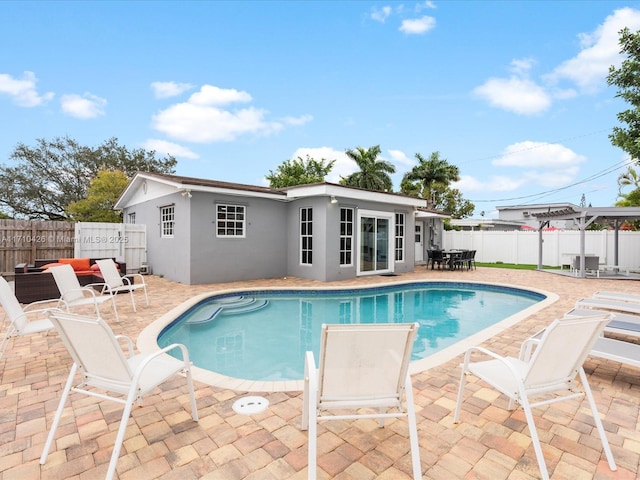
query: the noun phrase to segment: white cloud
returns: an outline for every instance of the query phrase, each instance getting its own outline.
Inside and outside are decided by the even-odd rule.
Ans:
[[[314,116],[306,114],[308,115],[303,115],[299,117],[294,117],[288,116],[283,118],[282,121],[285,124],[293,126],[301,126],[312,121]]]
[[[190,96],[189,103],[197,105],[210,106],[226,105],[232,103],[238,102],[247,103],[251,101],[252,97],[246,92],[233,89],[224,89],[210,85],[203,85],[199,91]]]
[[[306,159],[307,155],[316,160],[326,159],[327,161],[336,160],[334,165],[326,180],[332,183],[339,183],[341,177],[346,177],[358,170],[357,164],[346,155],[344,151],[338,151],[330,147],[318,147],[316,148],[305,147],[297,149],[290,158],[295,159],[299,158]]]
[[[417,161],[413,158],[408,157],[405,153],[399,150],[389,149],[388,151],[391,158],[391,162],[395,165],[400,164],[407,167],[412,167],[417,165]]]
[[[403,20],[399,30],[407,34],[423,34],[435,28],[436,22],[436,18],[429,16],[424,16],[417,19],[409,19]]]
[[[193,88],[193,85],[186,83],[177,83],[172,81],[170,82],[154,82],[150,85],[153,91],[156,98],[167,98],[177,96]]]
[[[389,16],[390,16],[392,12],[392,8],[389,6],[384,6],[381,8],[373,8],[370,18],[383,24]]]
[[[54,98],[54,92],[48,92],[42,95],[38,94],[36,86],[37,79],[34,73],[29,71],[24,71],[22,79],[17,79],[7,74],[0,74],[0,94],[6,94],[10,96],[15,104],[22,107],[33,107],[41,105]]]
[[[143,145],[146,150],[152,150],[161,154],[170,155],[181,158],[195,159],[199,158],[199,155],[188,148],[175,143],[159,139],[148,139]]]
[[[312,117],[308,115],[297,117],[286,117],[281,121],[270,121],[266,118],[268,113],[266,110],[250,107],[233,110],[227,106],[234,103],[247,103],[252,101],[251,95],[246,92],[233,89],[224,89],[210,85],[204,85],[185,102],[174,104],[154,115],[152,119],[152,127],[174,139],[199,143],[231,141],[244,134],[265,135],[280,131],[287,125],[301,125],[310,121]]]
[[[527,182],[523,177],[496,176],[492,176],[486,181],[482,181],[474,177],[466,175],[461,175],[459,181],[452,183],[452,187],[464,192],[501,192],[514,191],[521,187]]]
[[[554,69],[547,77],[549,81],[556,82],[562,79],[566,79],[576,84],[582,92],[591,93],[606,85],[605,80],[611,65],[619,66],[623,58],[619,52],[619,31],[626,26],[632,31],[640,30],[640,11],[629,8],[623,8],[615,11],[592,33],[583,34],[579,35],[582,50],[574,57],[564,62]]]
[[[501,157],[491,162],[495,166],[531,167],[555,169],[553,170],[575,166],[586,161],[585,157],[574,152],[570,149],[560,144],[553,144],[529,141],[524,141],[510,145],[506,147]]]
[[[624,26],[633,31],[640,29],[640,11],[629,8],[621,8],[610,15],[591,33],[584,33],[579,35],[581,49],[576,56],[563,62],[549,73],[541,76],[539,82],[529,79],[529,73],[536,61],[531,58],[513,60],[510,65],[512,74],[509,78],[490,78],[482,85],[474,89],[474,93],[489,102],[492,106],[523,115],[529,115],[543,112],[551,106],[553,100],[563,100],[573,98],[580,94],[594,93],[605,84],[610,65],[619,65],[623,59],[619,52],[619,32]],[[570,82],[570,86],[557,86],[562,80]]]
[[[536,114],[547,110],[551,104],[551,97],[543,88],[527,78],[521,78],[514,76],[508,78],[491,78],[482,85],[474,89],[473,93],[487,100],[493,106],[519,114],[525,115]]]
[[[501,157],[493,161],[492,165],[501,171],[485,180],[473,176],[461,175],[460,181],[451,185],[466,193],[475,192],[514,192],[529,187],[539,190],[543,188],[556,188],[565,186],[574,182],[579,172],[580,164],[586,161],[585,157],[560,144],[551,144],[529,141],[525,141],[510,145],[505,148]]]
[[[73,94],[63,95],[61,99],[61,107],[64,113],[73,117],[83,119],[88,119],[97,117],[105,114],[104,108],[107,103],[106,99],[88,93],[81,95]]]

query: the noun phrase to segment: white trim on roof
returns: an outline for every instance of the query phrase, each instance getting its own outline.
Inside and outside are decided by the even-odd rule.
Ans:
[[[289,187],[285,190],[288,198],[293,199],[323,196],[332,196],[360,200],[365,200],[405,206],[422,207],[426,207],[426,200],[414,197],[382,192],[357,189],[331,184],[314,184]]]

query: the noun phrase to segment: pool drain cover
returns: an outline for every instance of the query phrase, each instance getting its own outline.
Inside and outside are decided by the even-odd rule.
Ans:
[[[269,401],[265,398],[257,396],[247,396],[239,399],[235,401],[232,407],[235,412],[240,414],[249,415],[260,413],[267,409],[269,405]]]

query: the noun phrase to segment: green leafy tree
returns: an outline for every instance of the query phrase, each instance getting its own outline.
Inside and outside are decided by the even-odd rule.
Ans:
[[[114,171],[102,170],[98,174],[90,183],[88,189],[86,198],[73,202],[67,206],[66,211],[68,217],[74,221],[89,222],[101,222],[118,223],[122,221],[122,212],[116,211],[113,208],[120,195],[128,185],[129,180],[123,172],[118,170]]]
[[[69,137],[51,139],[38,139],[35,146],[29,146],[19,142],[10,156],[11,166],[5,165],[0,168],[0,205],[4,211],[18,218],[50,220],[69,220],[65,209],[72,203],[84,199],[91,180],[96,177],[101,170],[120,170],[130,179],[136,171],[163,173],[174,173],[176,162],[175,157],[169,156],[158,159],[154,151],[139,149],[130,150],[118,144],[117,139],[113,138],[94,148],[83,146]]]
[[[354,187],[377,191],[392,191],[392,181],[389,174],[395,173],[395,166],[387,161],[377,159],[381,152],[380,146],[376,145],[366,149],[358,147],[354,150],[349,149],[345,152],[348,157],[355,161],[360,171],[355,172],[347,177],[341,179],[341,184]]]
[[[282,188],[290,186],[300,185],[324,182],[326,177],[330,172],[337,160],[328,161],[324,158],[319,161],[314,159],[307,155],[305,159],[298,157],[296,159],[284,161],[275,171],[270,171],[266,178],[269,182],[270,188]]]
[[[636,163],[640,160],[640,31],[631,32],[627,27],[619,32],[620,53],[627,56],[619,68],[610,67],[607,81],[609,85],[619,87],[616,97],[621,98],[633,107],[617,114],[618,120],[627,127],[615,126],[609,137],[613,145],[618,147],[629,154]]]
[[[416,196],[426,199],[428,208],[440,210],[449,214],[454,218],[465,218],[471,216],[475,208],[474,204],[462,197],[462,193],[457,189],[451,189],[450,184],[460,179],[458,167],[449,163],[446,159],[441,158],[439,152],[434,152],[426,159],[419,153],[414,154],[419,163],[404,175],[401,185],[402,193]]]
[[[457,219],[467,218],[472,216],[476,206],[470,201],[463,198],[462,193],[458,189],[454,189],[447,187],[438,197],[442,199],[442,205],[437,206],[436,208],[449,214],[452,218]]]

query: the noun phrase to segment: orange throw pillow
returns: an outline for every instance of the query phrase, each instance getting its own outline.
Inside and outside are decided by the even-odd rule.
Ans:
[[[60,258],[58,263],[70,264],[75,271],[90,271],[90,258]]]

